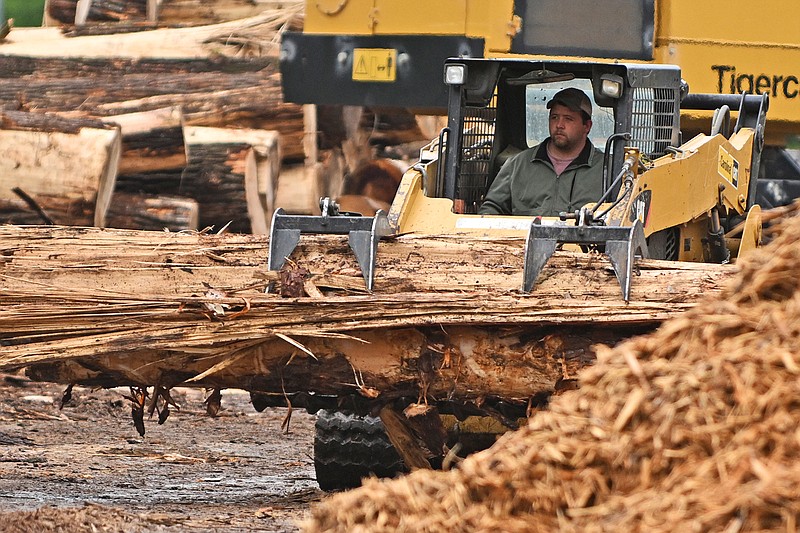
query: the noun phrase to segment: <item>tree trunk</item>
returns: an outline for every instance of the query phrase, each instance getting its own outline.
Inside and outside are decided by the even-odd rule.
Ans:
[[[1,119],[4,130],[0,130],[0,151],[4,155],[0,160],[0,210],[4,223],[43,223],[41,215],[34,214],[33,208],[47,214],[52,221],[58,224],[103,226],[114,185],[121,152],[120,130],[95,121],[65,119],[60,117],[6,111]],[[28,199],[29,204],[20,200],[20,194]]]
[[[187,163],[183,126],[183,116],[180,106],[171,107],[136,113],[106,117],[103,122],[119,125],[122,137],[122,154],[118,171],[121,174],[166,171],[183,169]]]
[[[235,387],[276,395],[317,393],[389,400],[396,397],[445,398],[474,402],[484,398],[502,398],[519,403],[540,392],[547,392],[574,378],[577,369],[592,362],[594,343],[610,343],[654,328],[664,320],[691,307],[703,295],[718,290],[736,267],[640,260],[630,303],[621,300],[619,286],[605,259],[592,254],[556,253],[531,295],[520,293],[524,239],[415,238],[408,235],[380,243],[374,294],[368,293],[343,236],[304,236],[291,260],[312,273],[303,281],[312,297],[281,298],[281,274],[266,271],[267,240],[261,236],[201,235],[0,226],[5,277],[0,282],[0,334],[5,348],[0,355],[0,371],[33,365],[36,379],[103,385],[148,384]],[[263,293],[266,284],[275,284],[271,293]]]
[[[181,198],[162,195],[154,197],[148,195],[114,192],[106,221],[106,226],[112,228],[143,230],[193,231],[198,229],[199,209],[197,202],[188,198]]]

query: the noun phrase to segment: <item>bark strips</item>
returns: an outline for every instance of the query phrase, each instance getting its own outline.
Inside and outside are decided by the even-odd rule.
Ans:
[[[693,306],[705,293],[718,291],[736,267],[641,261],[630,303],[625,303],[607,262],[602,257],[561,252],[546,267],[541,281],[532,294],[521,294],[523,239],[500,241],[404,237],[380,243],[375,291],[369,295],[344,238],[328,236],[304,237],[291,260],[312,272],[308,280],[318,297],[281,298],[278,273],[266,271],[267,238],[241,235],[194,235],[65,228],[0,228],[4,276],[0,282],[0,339],[4,345],[0,368],[10,369],[33,365],[36,376],[57,381],[106,385],[137,384],[190,385],[243,388],[270,394],[315,392],[319,394],[471,400],[498,397],[521,402],[538,392],[551,391],[592,360],[592,344],[615,341],[654,328],[664,320]],[[273,284],[273,292],[264,294],[266,284]]]

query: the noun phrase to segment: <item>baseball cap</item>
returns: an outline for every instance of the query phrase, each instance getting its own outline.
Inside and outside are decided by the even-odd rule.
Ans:
[[[574,111],[584,111],[591,119],[592,113],[592,105],[587,95],[582,90],[575,88],[566,88],[556,93],[546,105],[547,109],[550,109],[554,103],[559,103]]]

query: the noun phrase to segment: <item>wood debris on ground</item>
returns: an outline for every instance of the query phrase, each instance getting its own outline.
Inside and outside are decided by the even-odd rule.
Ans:
[[[773,242],[742,261],[741,271],[724,291],[664,325],[658,331],[600,351],[598,363],[580,374],[580,388],[553,400],[548,410],[538,413],[524,429],[504,435],[492,448],[464,460],[457,469],[446,472],[417,471],[402,479],[387,481],[367,480],[362,488],[332,497],[315,508],[312,519],[304,524],[305,531],[562,531],[566,532],[619,531],[797,531],[800,514],[800,432],[796,429],[800,408],[800,290],[800,218],[794,217],[778,225]]]

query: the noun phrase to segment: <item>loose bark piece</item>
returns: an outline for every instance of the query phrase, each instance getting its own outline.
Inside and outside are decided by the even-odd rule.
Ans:
[[[389,406],[384,406],[380,412],[380,418],[386,429],[387,434],[395,449],[401,457],[405,465],[411,469],[431,469],[431,465],[425,453],[419,444],[402,416],[396,412]]]

